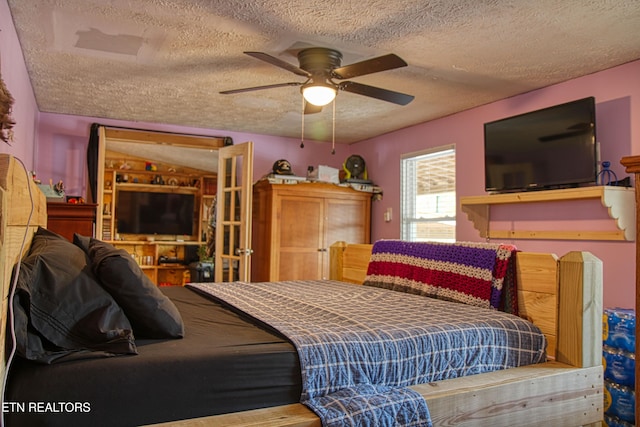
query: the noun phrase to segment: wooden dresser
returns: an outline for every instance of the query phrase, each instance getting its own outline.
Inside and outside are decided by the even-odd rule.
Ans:
[[[252,245],[252,281],[304,280],[329,279],[329,247],[337,241],[345,241],[351,243],[370,243],[371,193],[358,191],[348,187],[322,183],[270,184],[266,179],[255,184],[253,192]]]
[[[630,156],[622,158],[621,162],[626,168],[626,172],[635,174],[636,206],[636,298],[635,305],[636,317],[640,310],[640,223],[640,156]],[[640,411],[638,408],[638,390],[640,390],[640,364],[636,363],[635,383],[636,397],[636,402],[635,425],[640,426]],[[637,338],[640,336],[640,325],[636,320],[636,360],[640,352],[640,345]]]
[[[59,234],[73,242],[73,234],[76,233],[87,236],[94,236],[94,226],[96,215],[96,204],[75,204],[60,202],[49,202],[47,205],[47,229]]]

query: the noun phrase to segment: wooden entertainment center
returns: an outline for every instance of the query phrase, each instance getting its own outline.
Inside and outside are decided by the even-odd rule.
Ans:
[[[102,136],[105,149],[100,152],[98,175],[98,197],[95,234],[97,238],[108,242],[129,252],[149,278],[158,285],[182,285],[190,279],[188,261],[197,256],[198,249],[208,242],[208,224],[217,192],[217,173],[183,165],[178,162],[154,160],[171,156],[158,156],[158,150],[182,148],[186,156],[187,147],[204,149],[202,153],[208,153],[224,144],[220,138],[213,138],[145,132],[135,130],[107,128]],[[170,234],[148,233],[144,234],[124,233],[118,230],[117,195],[122,189],[128,192],[194,195],[193,223],[192,232],[188,234]],[[132,154],[120,148],[127,143],[137,145]],[[217,164],[212,156],[211,163]]]
[[[216,177],[196,171],[172,168],[170,172],[167,165],[155,164],[156,171],[141,169],[140,161],[129,157],[126,162],[131,168],[126,170],[107,168],[105,172],[102,209],[103,220],[101,229],[97,230],[98,237],[126,250],[133,256],[150,279],[160,285],[181,285],[188,280],[188,269],[184,262],[187,257],[187,247],[204,245],[207,239],[206,235],[209,210],[215,198]],[[194,233],[190,235],[127,234],[126,236],[118,232],[116,212],[116,192],[123,189],[129,191],[191,194],[195,195],[194,224]],[[111,162],[110,153],[107,153],[107,165]],[[168,260],[161,263],[161,257]],[[152,183],[157,179],[158,183]]]

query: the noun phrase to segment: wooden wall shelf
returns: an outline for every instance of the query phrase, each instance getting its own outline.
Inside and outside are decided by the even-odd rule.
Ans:
[[[570,240],[607,240],[630,241],[635,240],[636,229],[635,220],[635,195],[633,188],[606,186],[587,187],[488,195],[461,197],[460,201],[462,210],[480,233],[481,237],[501,239],[532,239],[551,240],[555,239]],[[589,230],[577,231],[544,230],[540,231],[524,230],[490,230],[490,209],[492,205],[531,203],[544,203],[575,200],[588,200],[590,199],[600,199],[603,206],[607,208],[609,216],[614,220],[618,230],[614,231],[593,231]]]

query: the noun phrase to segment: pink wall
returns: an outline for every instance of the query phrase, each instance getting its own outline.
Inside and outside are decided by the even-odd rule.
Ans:
[[[0,141],[0,153],[9,153],[23,161],[28,170],[32,170],[34,163],[33,151],[35,144],[35,138],[38,115],[38,110],[30,81],[28,77],[24,59],[6,0],[0,0],[0,75],[15,101],[12,116],[16,123],[14,130],[14,142],[10,145]]]
[[[640,60],[615,68],[493,103],[355,144],[352,148],[366,159],[370,177],[384,189],[384,200],[374,203],[372,239],[398,238],[400,234],[399,212],[400,200],[400,158],[402,154],[450,144],[456,145],[457,197],[484,194],[483,139],[483,124],[489,121],[589,96],[596,97],[597,134],[603,160],[610,160],[619,179],[628,176],[619,162],[621,157],[640,153]],[[553,252],[560,255],[572,250],[588,250],[603,260],[605,283],[604,303],[606,307],[633,307],[635,299],[635,242],[557,241],[518,240],[511,242],[523,250]],[[572,226],[577,218],[586,229],[598,229],[611,226],[611,221],[601,221],[607,211],[596,201],[592,203],[575,203],[555,205],[526,206],[526,214],[531,218],[548,218],[546,228]],[[481,237],[458,207],[457,218],[457,240],[480,241]],[[516,206],[492,209],[492,216],[505,221],[516,215],[522,215],[522,209]],[[383,213],[388,207],[394,210],[393,220],[389,223],[383,222]],[[559,217],[549,218],[551,208]]]

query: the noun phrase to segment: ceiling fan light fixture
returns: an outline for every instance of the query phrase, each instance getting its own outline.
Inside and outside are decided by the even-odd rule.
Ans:
[[[336,95],[336,89],[330,85],[324,84],[311,84],[313,85],[303,86],[301,90],[304,98],[308,102],[314,105],[319,106],[324,106],[328,104],[333,101]]]

